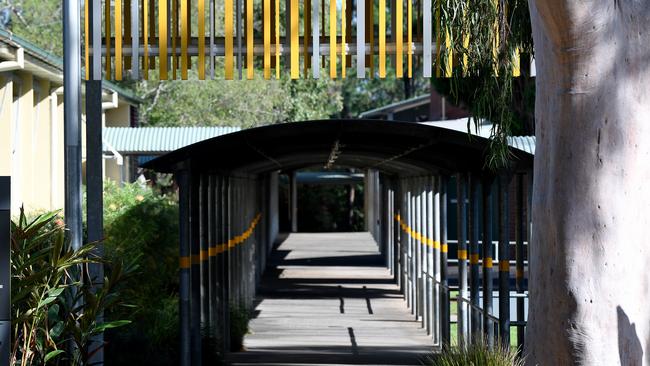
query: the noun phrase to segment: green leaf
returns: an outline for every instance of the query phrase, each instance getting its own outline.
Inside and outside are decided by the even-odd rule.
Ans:
[[[115,321],[103,323],[96,326],[93,332],[94,333],[100,333],[108,329],[111,329],[121,327],[129,324],[132,322],[129,320],[117,320],[119,321]]]
[[[65,323],[62,321],[58,322],[50,329],[50,337],[54,339],[58,338],[62,333],[65,328]]]
[[[45,362],[46,363],[52,359],[65,352],[66,351],[60,350],[56,350],[50,352],[46,355],[44,360]]]

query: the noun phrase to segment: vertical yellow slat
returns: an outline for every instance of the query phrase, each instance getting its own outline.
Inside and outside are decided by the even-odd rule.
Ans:
[[[435,25],[436,39],[436,68],[435,72],[436,78],[441,78],[441,53],[440,55],[441,49],[441,24],[440,3],[438,0],[436,8],[436,21]]]
[[[386,74],[386,13],[386,0],[379,0],[379,78],[385,78]]]
[[[123,65],[122,52],[122,0],[114,0],[115,10],[115,80],[122,80],[122,69]]]
[[[299,0],[290,0],[290,5],[291,9],[290,14],[290,33],[291,37],[290,44],[290,51],[291,53],[290,58],[291,62],[290,69],[291,79],[298,79],[300,74],[299,59],[300,54],[299,49],[299,22],[300,18],[299,7]]]
[[[346,27],[347,23],[346,17],[347,13],[346,6],[346,0],[342,0],[341,21],[341,77],[346,79],[346,47],[347,31]]]
[[[264,50],[264,78],[268,80],[271,75],[271,57],[270,53],[271,31],[270,6],[271,8],[270,0],[263,0],[263,12]]]
[[[163,0],[159,2],[159,54],[160,76],[161,80],[168,80],[168,42],[167,44],[168,32],[167,28],[168,22],[168,17],[167,0]]]
[[[247,55],[247,79],[252,80],[254,77],[254,48],[253,13],[253,7],[254,5],[253,0],[246,0],[246,33]]]
[[[124,40],[123,41],[123,46],[132,47],[131,28],[131,0],[123,0],[124,11],[123,12],[123,19],[124,17],[123,26],[124,30],[123,35]],[[131,69],[131,56],[124,56],[124,69],[127,70]]]
[[[111,6],[110,1],[105,1],[105,43],[106,53],[105,58],[106,66],[105,64],[106,69],[105,76],[107,80],[111,80]]]
[[[396,0],[395,3],[395,19],[396,23],[393,26],[395,32],[396,40],[396,51],[395,64],[396,78],[403,78],[403,0]]]
[[[225,0],[224,10],[225,14],[224,26],[225,38],[225,80],[232,80],[233,78],[234,55],[233,52],[233,0]]]
[[[88,12],[89,4],[89,0],[85,0],[84,5],[84,26],[85,32],[84,36],[85,54],[85,79],[90,81],[90,48],[89,25],[89,10]]]
[[[198,60],[198,76],[200,80],[205,80],[206,69],[205,60],[205,42],[206,38],[205,25],[205,0],[198,0]],[[189,11],[191,12],[191,8]]]
[[[408,78],[413,78],[413,29],[412,31],[413,25],[413,11],[412,0],[405,0],[408,2],[407,9],[408,14],[407,27],[407,72]],[[420,24],[419,20],[417,23]]]
[[[304,73],[305,77],[307,77],[311,63],[311,59],[309,49],[311,38],[312,33],[311,28],[311,0],[304,0],[303,5],[303,19],[304,24],[303,41],[303,65]]]
[[[148,80],[149,70],[149,43],[148,45],[149,37],[149,8],[148,1],[144,0],[143,3],[143,48],[144,46],[143,55],[143,76],[144,80]]]
[[[181,80],[188,80],[188,68],[189,64],[188,53],[189,28],[188,9],[188,0],[181,0]]]
[[[276,75],[276,79],[280,79],[281,74],[281,70],[280,55],[281,55],[280,48],[280,7],[279,0],[275,0],[275,57]]]
[[[176,80],[177,78],[177,72],[179,64],[178,60],[177,51],[178,29],[178,0],[172,0],[172,65],[173,79]]]
[[[336,0],[330,0],[330,15],[329,13],[330,33],[330,77],[334,80],[337,76],[337,27],[336,23],[337,17],[337,7]]]
[[[448,78],[452,77],[453,67],[453,52],[451,48],[451,38],[448,30],[446,30],[445,33],[445,46],[446,50],[445,69],[445,77]]]

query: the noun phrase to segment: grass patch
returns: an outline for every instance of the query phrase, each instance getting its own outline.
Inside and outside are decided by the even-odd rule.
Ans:
[[[471,345],[466,349],[458,347],[451,347],[443,349],[442,354],[431,355],[424,361],[424,365],[435,366],[463,366],[467,365],[478,366],[523,366],[523,360],[517,356],[516,352],[512,350],[508,350],[502,347],[495,347],[493,350],[488,348],[482,343]]]

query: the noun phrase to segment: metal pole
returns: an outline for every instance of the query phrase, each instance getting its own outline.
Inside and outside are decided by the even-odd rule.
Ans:
[[[208,212],[209,208],[208,191],[208,176],[205,174],[201,174],[199,184],[200,184],[199,199],[199,242],[200,248],[199,252],[200,288],[200,310],[201,314],[200,319],[201,338],[205,337],[205,331],[209,324],[209,263],[207,259],[208,249]]]
[[[179,171],[176,178],[179,186],[179,249],[180,262],[179,277],[179,300],[180,334],[180,366],[191,366],[190,335],[191,331],[190,322],[190,269],[191,265],[190,244],[189,230],[190,196],[190,180],[188,171]]]
[[[467,182],[466,175],[461,173],[457,175],[457,236],[458,248],[457,253],[458,261],[459,283],[458,285],[460,298],[469,298],[467,264],[468,253],[467,248],[467,207],[465,203],[467,195]],[[465,302],[460,300],[457,303],[457,318],[458,344],[462,347],[466,346],[468,339],[468,321],[467,306]]]
[[[524,234],[526,231],[526,222],[524,214],[524,191],[523,187],[524,183],[524,174],[517,174],[517,193],[516,200],[517,204],[515,220],[516,236],[516,290],[519,295],[524,294]],[[524,321],[524,297],[517,297],[517,321],[519,322]],[[524,325],[517,325],[517,341],[518,351],[522,351],[524,342]]]
[[[435,285],[433,281],[434,271],[434,247],[435,243],[430,243],[432,244],[427,246],[427,286],[427,295],[428,303],[427,305],[429,313],[428,332],[429,335],[433,335],[437,321],[435,317],[433,308],[435,301],[434,302]],[[427,195],[426,200],[426,219],[427,227],[426,231],[428,237],[432,239],[434,238],[433,207],[433,181],[429,178],[426,179],[426,191]]]
[[[433,210],[434,246],[434,259],[433,257],[435,287],[434,288],[434,312],[433,316],[436,321],[433,330],[435,344],[441,344],[441,326],[441,294],[442,290],[439,284],[441,283],[441,254],[440,245],[441,241],[440,218],[440,180],[435,176],[432,177],[434,187]]]
[[[510,269],[509,260],[510,257],[509,252],[509,190],[510,175],[506,173],[502,173],[499,177],[499,340],[502,346],[509,348],[510,344],[510,304],[509,273]]]
[[[290,199],[291,211],[291,231],[295,234],[298,230],[298,221],[297,217],[298,213],[297,202],[298,197],[297,190],[298,192],[297,183],[297,174],[295,171],[291,173],[290,180],[290,185],[291,195]]]
[[[416,296],[415,309],[415,316],[416,320],[424,320],[422,309],[422,287],[421,282],[422,278],[421,273],[421,265],[420,256],[423,248],[422,227],[422,181],[419,177],[416,181],[415,212],[414,218],[415,220],[415,226],[413,229],[420,234],[419,239],[416,237],[414,252],[415,282],[415,292]]]
[[[480,316],[475,307],[480,307],[479,294],[479,246],[480,226],[479,228],[480,216],[480,195],[481,187],[480,182],[476,176],[472,175],[470,178],[470,187],[471,195],[469,223],[470,245],[470,296],[472,308],[470,308],[471,316],[471,340],[473,344],[481,341],[480,328],[481,330],[481,320]]]
[[[102,92],[101,69],[101,55],[96,48],[89,53],[90,79],[85,82],[86,92],[86,172],[87,192],[86,196],[87,218],[87,241],[93,243],[98,243],[94,253],[99,258],[103,257],[103,245],[99,242],[104,238],[103,217],[103,152],[102,129]],[[91,17],[88,38],[95,40],[100,39],[101,33],[101,14],[100,10],[101,4],[98,0],[87,1],[89,8],[87,12]],[[89,363],[96,365],[104,365],[104,333],[99,333],[92,336],[88,349],[90,356]],[[90,280],[93,284],[95,289],[99,290],[104,285],[104,270],[103,263],[89,265]],[[96,319],[97,324],[103,324],[104,313],[100,311]]]
[[[427,335],[431,335],[432,312],[431,307],[432,302],[431,299],[431,281],[429,277],[430,273],[430,262],[431,244],[428,240],[423,247],[423,255],[422,259],[423,269],[423,289],[425,321],[425,328],[427,332]],[[430,200],[431,190],[430,183],[425,177],[423,184],[423,207],[422,211],[423,233],[428,239],[432,239],[432,234],[429,223],[430,215]]]
[[[224,352],[229,351],[231,343],[230,336],[230,305],[231,292],[230,277],[231,279],[230,251],[228,247],[228,241],[231,236],[231,217],[230,213],[231,209],[231,201],[230,182],[228,177],[221,177],[221,189],[222,205],[221,209],[222,233],[222,243],[226,244],[225,252],[222,253],[223,267],[222,274],[223,300],[222,304],[223,314],[223,326]]]
[[[12,327],[11,326],[11,315],[10,262],[11,235],[10,231],[11,223],[11,176],[0,176],[0,278],[0,365],[7,366],[10,364]]]
[[[66,224],[69,230],[70,244],[74,250],[78,250],[82,245],[83,236],[82,219],[82,187],[81,120],[81,66],[80,5],[80,1],[63,1],[63,31],[64,61],[64,141],[65,149],[64,153],[65,167],[65,210]]]
[[[493,195],[493,179],[489,178],[485,178],[483,193],[483,233],[482,242],[483,286],[483,331],[487,339],[487,345],[491,348],[494,344],[494,334],[492,321],[488,315],[492,313],[493,301],[492,264],[493,258],[492,237],[492,225],[493,211],[492,207]]]
[[[450,315],[450,307],[449,303],[450,299],[450,294],[448,290],[448,249],[447,226],[448,222],[447,207],[447,194],[448,176],[440,176],[440,227],[441,249],[441,266],[442,300],[441,312],[442,324],[442,341],[444,346],[451,346],[450,332],[451,334]]]
[[[190,304],[191,308],[190,319],[191,332],[190,336],[191,348],[191,359],[193,365],[201,364],[201,280],[200,271],[201,273],[200,259],[199,261],[201,248],[200,243],[200,176],[196,173],[190,172],[190,196],[189,209],[190,249],[191,255],[190,260],[191,264],[190,275],[191,284],[190,295]]]

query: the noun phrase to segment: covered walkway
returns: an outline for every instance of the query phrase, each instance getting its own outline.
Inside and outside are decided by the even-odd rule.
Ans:
[[[375,365],[419,365],[418,360],[432,350],[430,338],[411,314],[381,255],[377,244],[368,233],[329,233],[325,234],[291,234],[272,254],[266,274],[261,283],[256,301],[255,318],[251,323],[251,333],[245,338],[245,352],[230,354],[232,365],[289,365],[318,364],[337,365],[352,364]]]

